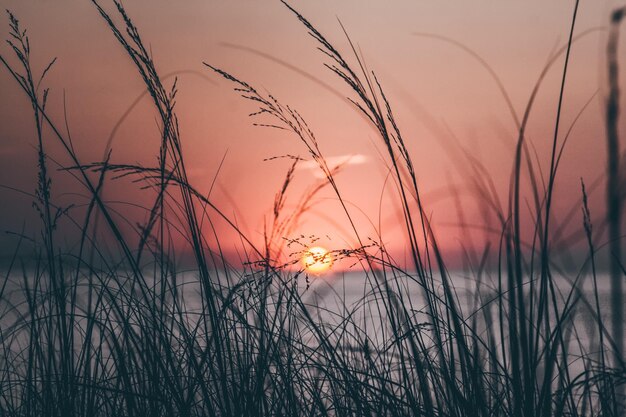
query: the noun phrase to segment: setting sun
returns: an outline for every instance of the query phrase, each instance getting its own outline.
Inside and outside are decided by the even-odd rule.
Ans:
[[[325,248],[321,247],[311,247],[305,251],[302,257],[302,263],[305,270],[310,273],[317,274],[322,273],[326,271],[331,267],[333,263],[333,259],[331,254]]]

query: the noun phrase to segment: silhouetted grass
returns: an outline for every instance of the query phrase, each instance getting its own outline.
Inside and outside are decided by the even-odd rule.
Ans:
[[[424,204],[412,158],[382,85],[366,65],[346,33],[350,48],[347,55],[338,49],[302,15],[285,3],[318,45],[329,69],[344,82],[350,100],[378,135],[398,201],[412,265],[405,268],[393,259],[380,239],[367,238],[359,231],[335,178],[341,167],[330,167],[315,134],[298,111],[214,65],[206,66],[233,84],[240,95],[258,107],[252,114],[257,125],[290,131],[326,177],[300,196],[294,212],[284,206],[300,157],[285,155],[293,161],[277,194],[261,248],[255,245],[232,220],[189,182],[176,112],[176,81],[167,89],[133,22],[118,1],[113,14],[91,0],[141,77],[158,116],[161,138],[156,167],[113,163],[109,150],[102,162],[81,163],[71,142],[46,112],[47,91],[38,87],[52,64],[37,79],[30,66],[30,42],[16,18],[9,13],[10,43],[18,64],[0,59],[30,100],[37,129],[38,181],[33,200],[42,222],[41,240],[32,243],[38,255],[35,264],[18,266],[17,250],[0,287],[0,414],[10,416],[268,416],[553,416],[620,415],[625,376],[622,333],[614,329],[621,323],[621,292],[613,291],[613,332],[607,331],[598,297],[596,253],[599,249],[583,184],[581,228],[590,254],[566,285],[557,278],[565,273],[553,254],[552,198],[560,160],[569,132],[561,140],[559,122],[576,17],[574,10],[568,43],[551,56],[532,91],[522,119],[515,112],[501,82],[485,61],[472,52],[496,80],[519,130],[506,210],[501,203],[485,167],[467,153],[464,157],[484,212],[496,215],[498,247],[465,245],[464,271],[475,283],[470,303],[461,304]],[[311,291],[309,278],[285,252],[303,252],[315,237],[292,238],[299,222],[323,187],[331,187],[359,246],[333,252],[335,256],[359,263],[366,281],[363,297],[351,306],[337,293],[338,309],[327,308],[316,296],[333,296],[333,287]],[[565,57],[548,176],[543,178],[526,143],[525,131],[533,103],[545,75],[564,53]],[[123,218],[101,198],[105,184],[126,176],[154,194],[143,225],[131,225],[134,236],[121,233]],[[60,143],[71,163],[64,171],[77,177],[90,198],[82,210],[55,207],[46,149],[49,140]],[[614,277],[621,278],[619,168],[611,158],[608,165],[609,228]],[[617,147],[617,27],[620,11],[609,37],[610,91],[607,111],[608,147]],[[242,265],[232,266],[224,254],[214,225],[219,219],[242,241]],[[193,253],[193,268],[186,272],[178,268],[173,236],[182,236]],[[60,218],[81,231],[77,251],[59,245]],[[522,230],[521,183],[531,183],[531,230]],[[593,316],[593,329],[587,336],[575,320],[580,311]],[[118,256],[108,257],[103,237],[112,234]],[[582,293],[582,281],[589,275],[593,281],[593,295]],[[94,226],[96,215],[104,219],[103,231]],[[528,178],[521,173],[525,162]]]

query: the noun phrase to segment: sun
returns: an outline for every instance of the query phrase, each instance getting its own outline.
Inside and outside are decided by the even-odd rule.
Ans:
[[[301,259],[302,264],[305,270],[310,273],[316,274],[320,274],[326,271],[331,267],[333,263],[333,259],[331,253],[326,249],[322,247],[317,246],[308,248],[304,253]]]

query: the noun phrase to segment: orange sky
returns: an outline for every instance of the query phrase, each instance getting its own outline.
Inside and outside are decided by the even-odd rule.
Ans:
[[[256,109],[232,91],[232,86],[202,65],[203,60],[236,75],[298,110],[317,134],[323,154],[334,161],[353,160],[336,179],[363,236],[375,236],[379,224],[387,246],[402,258],[404,239],[397,217],[392,188],[381,198],[386,171],[379,156],[383,149],[374,131],[344,98],[351,93],[323,64],[326,60],[294,16],[279,1],[142,0],[126,2],[126,8],[151,49],[161,75],[179,73],[178,113],[184,150],[193,183],[207,193],[222,158],[226,158],[210,198],[237,222],[253,241],[261,241],[264,218],[269,218],[274,197],[290,164],[285,160],[263,161],[270,157],[289,154],[307,157],[305,148],[288,134],[252,126],[247,114]],[[567,40],[573,1],[488,1],[382,0],[294,1],[290,3],[322,31],[348,57],[348,46],[338,23],[337,16],[361,50],[370,69],[376,72],[393,106],[413,158],[424,198],[444,249],[457,254],[462,233],[453,225],[459,221],[449,189],[451,184],[463,193],[462,206],[469,222],[480,223],[475,199],[470,195],[468,167],[457,163],[460,146],[483,162],[505,205],[516,137],[515,126],[497,86],[479,63],[458,47],[433,37],[416,36],[416,32],[442,36],[461,42],[484,58],[500,77],[520,117],[535,82],[550,53]],[[0,0],[0,8],[12,10],[29,32],[35,66],[42,69],[51,57],[59,58],[46,83],[51,89],[50,114],[63,126],[63,94],[67,105],[68,120],[78,153],[84,162],[100,161],[107,139],[118,120],[142,91],[142,81],[92,5],[86,0]],[[557,179],[556,218],[580,203],[580,177],[589,184],[604,171],[605,150],[602,105],[604,86],[606,32],[595,31],[574,44],[567,82],[561,130],[564,134],[583,105],[600,90],[573,130]],[[31,192],[35,187],[35,135],[28,103],[4,69],[0,69],[0,184]],[[113,160],[120,163],[155,163],[159,137],[151,102],[145,97],[119,128],[113,141]],[[297,230],[297,234],[321,236],[323,245],[336,249],[357,244],[333,192],[324,191]],[[538,162],[546,176],[563,60],[559,60],[547,77],[537,99],[527,136],[537,150]],[[0,230],[20,230],[24,218],[32,231],[31,199],[0,188]],[[606,25],[610,11],[620,3],[615,1],[582,1],[575,33]],[[287,207],[319,178],[315,167],[304,165],[296,174]],[[107,191],[110,199],[145,202],[147,197],[122,181]],[[52,193],[60,204],[76,200],[73,182],[56,175]],[[592,195],[592,213],[603,213],[603,186]],[[221,225],[222,240],[231,250],[240,243]],[[68,163],[60,150],[52,144],[49,153],[62,164]],[[572,223],[578,229],[581,213],[577,208]],[[8,35],[7,19],[3,17],[0,33]],[[13,238],[4,236],[1,245],[9,248]],[[3,45],[0,54],[10,56],[9,47]],[[117,209],[138,215],[135,211],[121,205]]]

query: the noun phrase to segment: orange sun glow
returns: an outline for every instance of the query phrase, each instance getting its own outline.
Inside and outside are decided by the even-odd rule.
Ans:
[[[301,259],[304,268],[307,272],[315,274],[320,274],[326,271],[331,267],[333,263],[333,259],[331,254],[325,248],[317,246],[309,248],[305,251]]]

